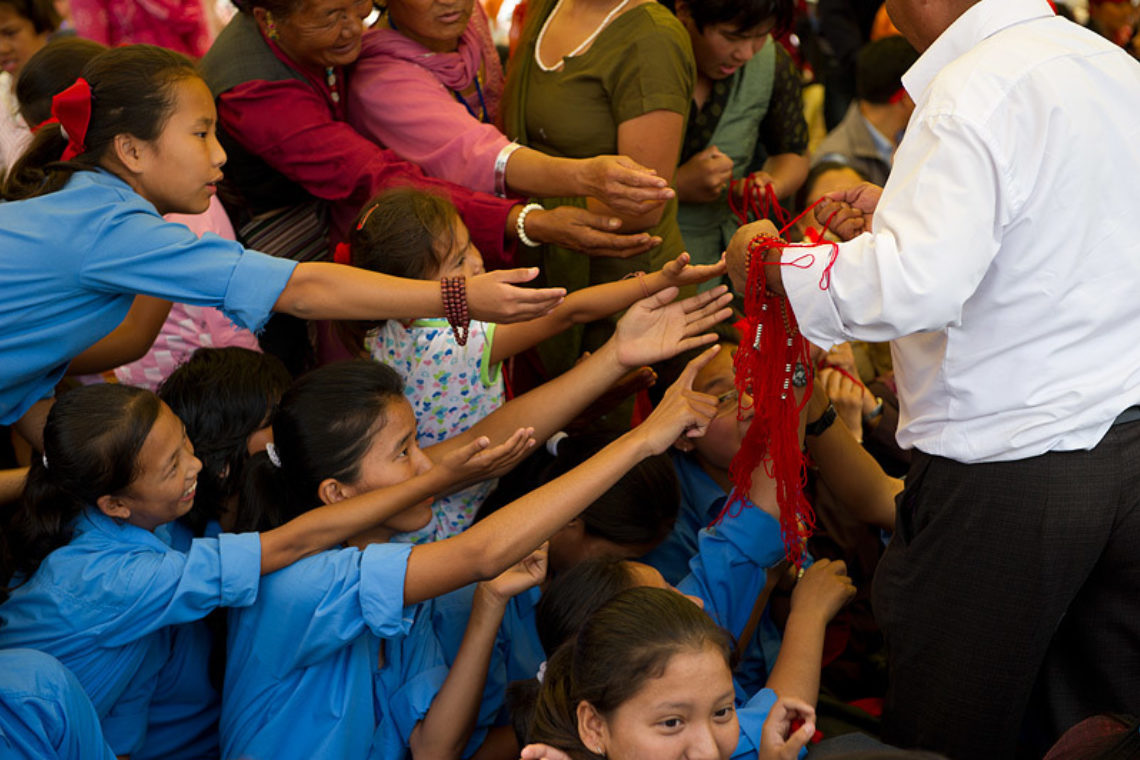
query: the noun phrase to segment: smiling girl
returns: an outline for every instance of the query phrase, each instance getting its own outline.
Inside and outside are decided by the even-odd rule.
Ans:
[[[184,226],[160,219],[165,212],[202,213],[216,189],[226,157],[215,136],[216,111],[209,92],[186,57],[153,46],[133,46],[110,50],[89,62],[77,84],[58,96],[53,111],[62,124],[45,125],[6,181],[5,196],[18,202],[0,205],[0,248],[6,253],[0,267],[0,363],[6,370],[0,380],[0,424],[13,424],[49,394],[72,358],[120,324],[137,292],[192,305],[218,306],[238,325],[257,331],[275,310],[306,318],[376,319],[443,315],[439,284],[398,279],[324,263],[299,264],[248,251],[238,244],[209,235],[199,239]],[[558,302],[562,289],[522,290],[507,284],[532,279],[535,270],[507,270],[469,279],[465,288],[472,317],[505,321],[539,315]],[[24,430],[34,442],[40,437],[30,416]]]

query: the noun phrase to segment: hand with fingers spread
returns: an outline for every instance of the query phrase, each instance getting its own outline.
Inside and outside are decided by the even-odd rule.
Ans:
[[[825,625],[855,596],[856,588],[851,579],[846,573],[846,564],[841,560],[820,559],[805,571],[797,583],[791,597],[791,607],[794,614],[808,614],[820,624]]]
[[[466,284],[467,301],[471,317],[476,320],[499,323],[506,323],[530,320],[543,315],[559,304],[566,295],[565,288],[530,289],[515,286],[535,279],[538,273],[538,268],[499,270],[469,278]]]
[[[825,200],[815,210],[816,218],[824,220],[831,218],[829,229],[841,239],[845,241],[872,230],[874,213],[882,194],[882,187],[869,183],[862,183],[851,188],[830,193],[825,196]]]
[[[489,437],[481,436],[459,448],[446,454],[432,469],[439,471],[438,475],[447,490],[452,491],[498,476],[510,470],[529,454],[535,445],[534,428],[518,428],[502,444],[491,446]]]
[[[668,288],[632,305],[618,322],[611,341],[619,362],[628,368],[650,365],[689,350],[715,342],[717,336],[706,331],[729,317],[731,297],[725,286],[719,286],[708,291],[676,302],[677,288]]]
[[[664,452],[681,436],[693,438],[703,436],[708,426],[717,417],[717,397],[692,390],[693,382],[696,376],[719,352],[720,346],[714,345],[689,362],[677,380],[665,393],[662,399],[650,416],[629,434],[639,436],[648,454],[658,454]]]
[[[714,202],[721,198],[732,179],[734,165],[732,159],[714,146],[710,146],[695,154],[677,169],[675,180],[679,199],[687,203],[707,203]]]
[[[578,161],[580,183],[586,191],[582,194],[598,199],[618,213],[642,214],[674,197],[675,193],[666,180],[653,171],[624,156],[604,155]]]
[[[556,208],[531,211],[525,218],[525,230],[528,237],[537,242],[553,244],[585,253],[592,256],[624,258],[640,254],[660,244],[662,238],[645,233],[620,234],[621,220],[616,217],[595,213],[583,208],[571,206],[560,206]]]
[[[779,698],[773,706],[762,728],[757,760],[796,760],[800,752],[814,736],[816,715],[813,707],[802,700],[791,698]]]

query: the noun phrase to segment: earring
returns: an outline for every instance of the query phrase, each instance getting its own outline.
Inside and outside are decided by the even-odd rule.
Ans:
[[[269,38],[274,40],[278,39],[278,34],[275,22],[271,13],[272,12],[266,12],[266,18],[267,34]]]

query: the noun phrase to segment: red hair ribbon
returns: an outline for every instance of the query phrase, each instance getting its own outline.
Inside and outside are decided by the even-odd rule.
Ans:
[[[340,264],[347,265],[351,265],[351,249],[349,243],[341,242],[336,245],[334,251],[334,262]]]
[[[92,94],[88,82],[81,77],[72,85],[53,97],[51,110],[53,118],[57,120],[68,142],[60,160],[69,161],[87,150],[86,141],[92,108]]]
[[[907,95],[907,91],[901,87],[889,98],[888,102],[891,104],[899,104]]]

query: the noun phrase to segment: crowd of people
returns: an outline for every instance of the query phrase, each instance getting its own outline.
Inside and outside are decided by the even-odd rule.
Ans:
[[[1134,0],[662,0],[386,0],[0,0],[0,755],[6,758],[676,760],[1140,758],[1140,359],[1131,348],[1140,247],[1126,225],[1140,159],[1134,104],[1140,97],[1140,14]]]

